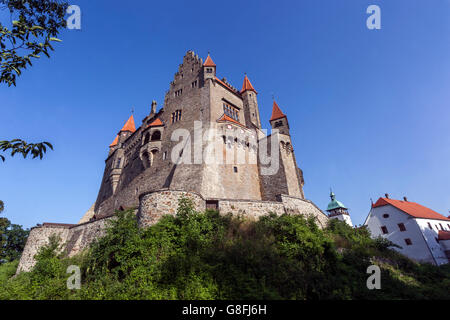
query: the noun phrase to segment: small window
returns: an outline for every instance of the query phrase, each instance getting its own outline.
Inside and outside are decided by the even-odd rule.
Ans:
[[[428,224],[429,229],[433,230],[431,229],[433,229],[431,224],[429,221]]]
[[[237,173],[238,172],[238,168],[235,166],[233,167],[234,173]]]
[[[381,229],[383,234],[388,234],[388,230],[386,226],[382,226]]]
[[[206,200],[206,209],[213,210],[217,210],[219,209],[219,205],[218,200]]]
[[[121,157],[120,159],[119,157],[116,163],[116,168],[120,168],[121,161]]]
[[[383,214],[383,218],[389,218],[389,214]]]
[[[196,80],[191,83],[192,88],[197,88],[198,84],[198,81]]]
[[[440,222],[439,224],[441,228],[441,230],[445,231],[444,230],[444,228]]]
[[[398,226],[400,231],[402,232],[406,231],[406,228],[404,224],[403,223],[399,223]]]
[[[280,127],[284,124],[283,123],[282,121],[278,121],[276,122],[275,123],[275,127],[274,125],[275,128]]]
[[[213,69],[211,68],[207,68],[206,72],[207,70],[207,73],[212,73],[213,71]]]
[[[182,118],[182,110],[176,110],[176,111],[172,113],[171,118],[171,122],[174,123],[180,121]]]
[[[411,239],[407,238],[405,240],[406,245],[409,245],[407,246],[412,245],[412,243]]]
[[[167,157],[167,151],[163,153],[163,159],[164,161]]]

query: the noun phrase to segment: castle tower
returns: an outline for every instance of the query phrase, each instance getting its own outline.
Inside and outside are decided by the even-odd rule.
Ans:
[[[211,58],[209,54],[208,55],[203,65],[203,78],[206,83],[207,78],[208,79],[214,79],[216,76],[216,65]]]
[[[276,102],[277,101],[273,101],[273,106],[272,115],[270,119],[270,123],[272,127],[272,129],[278,129],[280,134],[289,135],[290,135],[288,121],[286,116],[281,110]]]
[[[344,205],[344,204],[337,200],[336,199],[335,194],[331,191],[330,195],[331,201],[328,205],[327,210],[326,210],[329,214],[329,218],[332,219],[337,219],[345,222],[349,225],[353,227],[353,226],[348,210]]]
[[[246,118],[246,123],[248,124],[252,123],[256,127],[260,129],[261,128],[261,124],[259,111],[257,99],[257,93],[247,76],[245,75],[243,84],[242,89],[240,92],[242,96],[243,100]]]
[[[304,182],[302,171],[298,168],[289,131],[289,127],[287,117],[281,110],[274,100],[272,114],[270,121],[272,129],[277,129],[278,131],[272,130],[272,136],[277,135],[279,146],[279,168],[276,174],[271,176],[267,176],[261,175],[264,198],[270,200],[275,199],[280,194],[285,194],[305,199],[304,198],[303,186]],[[268,141],[268,145],[272,143],[270,138]]]

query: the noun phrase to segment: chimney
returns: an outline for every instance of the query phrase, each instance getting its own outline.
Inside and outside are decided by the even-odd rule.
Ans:
[[[387,193],[385,193],[385,198],[389,199],[389,194]]]
[[[154,99],[152,102],[151,109],[151,114],[156,114],[156,109],[157,103]]]
[[[408,200],[406,196],[403,197],[403,198],[406,203]]]

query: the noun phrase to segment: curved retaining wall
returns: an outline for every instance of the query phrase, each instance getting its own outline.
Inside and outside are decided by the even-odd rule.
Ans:
[[[72,256],[86,249],[96,239],[104,235],[108,220],[115,218],[111,215],[100,219],[76,225],[45,223],[41,226],[32,228],[18,266],[17,273],[31,270],[35,263],[34,257],[41,247],[47,244],[50,236],[56,234],[60,236],[63,244],[62,249],[68,256]],[[271,201],[224,199],[207,199],[217,201],[219,210],[223,214],[244,215],[254,219],[272,212],[278,214],[300,214],[306,216],[313,216],[321,228],[325,227],[328,220],[327,216],[316,206],[311,201],[291,196],[281,195],[278,202]],[[191,199],[197,211],[204,211],[206,207],[206,200],[199,193],[176,190],[159,190],[154,192],[146,193],[140,196],[140,204],[137,214],[140,227],[147,227],[155,223],[165,214],[176,214],[179,199],[183,196]]]

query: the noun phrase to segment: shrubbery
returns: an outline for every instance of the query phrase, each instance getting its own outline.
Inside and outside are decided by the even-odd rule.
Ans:
[[[23,273],[12,279],[5,280],[13,274],[14,265],[7,264],[0,267],[0,299],[418,299],[433,298],[448,299],[450,272],[449,266],[438,267],[417,264],[388,248],[391,244],[380,239],[372,240],[365,228],[354,229],[336,220],[331,220],[327,229],[321,231],[312,220],[296,215],[269,215],[254,221],[228,215],[223,216],[214,211],[195,212],[189,200],[184,198],[181,202],[176,216],[165,215],[157,224],[145,229],[138,228],[136,217],[130,212],[117,212],[117,219],[112,220],[105,236],[97,240],[88,251],[70,259],[58,254],[58,240],[54,239],[38,253],[36,266],[31,272]],[[71,264],[80,265],[82,272],[82,285],[80,290],[68,290],[66,286],[66,269]],[[380,265],[382,271],[381,290],[367,290],[367,267],[372,264]]]

